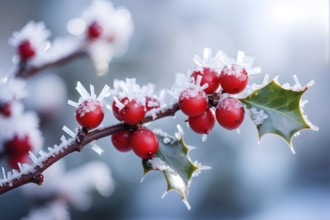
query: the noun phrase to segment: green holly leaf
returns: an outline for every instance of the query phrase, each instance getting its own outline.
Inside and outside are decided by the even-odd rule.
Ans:
[[[295,85],[291,87],[287,84],[280,86],[276,78],[265,86],[256,90],[246,97],[239,100],[251,111],[249,111],[251,118],[257,127],[259,135],[259,139],[264,135],[270,133],[276,134],[283,138],[288,144],[294,154],[294,151],[292,145],[292,139],[294,135],[305,129],[315,129],[317,128],[307,121],[307,117],[303,115],[303,111],[302,108],[303,104],[301,101],[302,96],[313,83],[312,82],[303,87],[300,84],[296,76],[294,76],[296,83]]]
[[[167,190],[162,197],[163,198],[168,192],[172,190],[176,191],[181,195],[182,200],[189,211],[191,207],[187,201],[187,199],[190,183],[193,177],[197,176],[201,170],[210,169],[210,167],[205,167],[196,162],[194,164],[189,157],[189,151],[194,148],[189,147],[185,144],[182,135],[175,134],[180,138],[173,137],[168,135],[163,132],[155,131],[157,135],[159,142],[159,149],[154,158],[147,160],[143,160],[142,162],[144,170],[144,176],[152,171],[161,171],[166,179],[167,185]]]

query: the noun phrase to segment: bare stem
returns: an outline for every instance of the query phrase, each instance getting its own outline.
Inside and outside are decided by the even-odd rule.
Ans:
[[[30,63],[21,62],[15,73],[16,78],[17,77],[26,78],[34,75],[48,68],[59,66],[71,61],[79,57],[86,55],[86,51],[81,48],[80,48],[75,51],[62,57],[60,57],[56,60],[49,62],[39,66],[33,66],[28,64]]]
[[[9,182],[3,184],[0,188],[0,195],[12,190],[28,183],[35,183],[39,185],[43,182],[38,178],[43,171],[64,157],[76,151],[80,152],[86,145],[93,141],[104,137],[109,136],[117,132],[124,130],[129,129],[129,125],[122,123],[118,124],[99,129],[88,132],[81,129],[78,132],[75,139],[68,145],[69,146],[58,153],[58,154],[50,156],[43,161],[42,165],[34,167],[33,171],[27,174],[21,175],[20,178],[16,178]],[[161,110],[156,113],[156,117],[149,116],[145,117],[142,123],[144,123],[160,119],[169,116],[173,116],[179,109],[178,104],[174,104],[171,106]]]

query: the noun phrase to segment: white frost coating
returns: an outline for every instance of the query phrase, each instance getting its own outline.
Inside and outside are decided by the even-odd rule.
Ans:
[[[253,121],[255,125],[259,125],[263,123],[268,117],[268,116],[265,112],[265,111],[261,109],[261,110],[258,111],[258,109],[254,108],[254,107],[250,109],[249,113],[252,121]]]
[[[98,155],[102,155],[104,153],[104,149],[103,151],[102,147],[99,146],[96,142],[97,141],[93,141],[91,142],[92,148]]]
[[[4,102],[4,103],[15,100],[21,99],[27,96],[28,94],[28,92],[26,88],[26,83],[24,80],[17,78],[9,78],[5,77],[0,83],[0,102]]]
[[[127,49],[129,41],[132,35],[133,29],[133,24],[130,12],[125,8],[121,7],[117,9],[114,8],[111,2],[107,1],[100,0],[96,0],[92,2],[90,7],[86,9],[82,15],[83,20],[85,20],[85,24],[88,26],[95,22],[102,27],[102,32],[100,37],[89,42],[87,50],[91,57],[94,63],[99,74],[105,74],[108,70],[108,64],[114,56],[121,56]],[[88,29],[86,27],[86,32]]]
[[[291,145],[289,145],[289,147],[292,153],[295,154],[296,154],[296,153],[293,146]]]
[[[291,85],[289,83],[285,83],[281,86],[285,89],[290,90],[297,92],[305,91],[307,89],[314,85],[315,81],[313,80],[308,83],[304,86],[303,87],[299,80],[297,76],[298,75],[293,75],[293,78],[295,82],[295,84]],[[276,83],[280,85],[279,80],[278,82],[278,77],[275,77],[274,80]]]
[[[186,207],[189,211],[191,210],[191,206],[190,205],[186,199],[182,199],[182,200]]]
[[[31,21],[25,25],[20,31],[14,32],[12,37],[9,40],[9,44],[15,47],[19,47],[18,46],[21,42],[25,40],[29,40],[31,44],[31,45],[36,51],[37,56],[45,51],[47,43],[47,39],[50,35],[50,31],[46,29],[45,24],[42,22],[37,22]]]
[[[213,168],[209,166],[205,166],[200,163],[201,162],[195,161],[193,164],[198,168],[193,172],[192,177],[196,177],[200,175],[198,174],[202,173],[200,172],[204,170],[209,170]]]
[[[71,220],[70,215],[69,213],[67,204],[63,201],[56,200],[48,203],[45,205],[41,207],[35,208],[30,211],[27,217],[23,217],[21,220],[42,220],[46,219],[53,220]]]
[[[202,137],[202,142],[206,142],[208,136],[206,135],[208,134],[203,134]]]
[[[165,162],[158,157],[154,157],[154,158],[148,160],[148,163],[151,165],[152,169],[157,170],[163,171],[168,170],[172,170]]]
[[[212,56],[212,50],[209,48],[204,48],[203,53],[203,58],[199,57],[197,54],[193,57],[193,61],[197,66],[196,70],[201,70],[205,67],[210,68],[214,70],[219,73],[221,70],[225,65],[224,59],[225,61],[226,59],[226,55],[221,51],[217,52],[215,56]]]
[[[177,126],[176,126],[178,130],[178,132],[175,132],[175,136],[178,140],[182,139],[182,138],[184,135],[184,131],[182,127],[180,126],[182,125],[177,124]]]
[[[164,137],[163,140],[164,145],[165,144],[169,144],[171,141],[172,140],[168,137]]]
[[[28,136],[29,141],[34,151],[38,150],[43,144],[43,139],[41,133],[39,129],[39,119],[34,112],[24,112],[24,107],[22,103],[17,101],[12,103],[11,107],[12,113],[10,117],[4,117],[0,114],[0,151],[4,142],[10,140],[15,137],[15,135],[21,138]]]
[[[66,126],[64,125],[62,128],[63,131],[73,138],[77,137],[76,136],[76,134]]]

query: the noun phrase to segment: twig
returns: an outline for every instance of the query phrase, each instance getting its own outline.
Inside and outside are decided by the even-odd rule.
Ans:
[[[39,66],[34,66],[30,65],[27,63],[20,63],[18,68],[15,73],[15,75],[16,77],[25,78],[35,75],[37,73],[49,68],[57,66],[62,65],[75,59],[82,56],[86,55],[86,51],[84,49],[80,48],[71,53],[59,58],[58,59],[44,64]]]
[[[20,175],[12,180],[4,181],[0,187],[0,195],[19,187],[28,183],[35,183],[41,185],[43,180],[42,176],[42,172],[59,160],[68,155],[76,151],[80,152],[86,145],[93,141],[104,137],[109,136],[117,132],[124,130],[129,129],[129,126],[123,123],[87,132],[81,129],[78,132],[75,139],[70,143],[67,147],[60,151],[55,155],[51,155],[44,160],[41,165],[35,165],[30,173]],[[145,123],[163,118],[163,117],[172,116],[179,110],[178,104],[173,104],[173,105],[164,109],[160,109],[155,115],[155,117],[149,116],[145,117],[142,123]]]

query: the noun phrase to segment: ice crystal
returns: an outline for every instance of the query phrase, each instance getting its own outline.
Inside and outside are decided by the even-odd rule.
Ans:
[[[5,77],[0,82],[0,103],[13,102],[11,101],[18,100],[27,96],[28,94],[26,87],[26,82],[23,80],[18,78],[14,78],[10,77],[11,78]]]
[[[114,8],[111,2],[102,0],[95,0],[88,9],[83,12],[82,17],[86,24],[88,26],[95,22],[102,27],[102,34],[97,40],[90,41],[87,49],[92,59],[99,74],[105,74],[108,70],[108,64],[114,56],[119,56],[123,54],[127,49],[128,42],[131,37],[133,30],[133,25],[131,16],[130,12],[126,9],[122,7],[117,9]]]
[[[226,56],[222,51],[218,51],[215,56],[212,56],[212,50],[209,48],[204,48],[203,53],[203,58],[202,58],[196,54],[193,58],[193,62],[197,65],[197,70],[203,70],[204,67],[210,68],[218,72],[219,73],[224,66],[226,64],[222,61],[224,60],[224,56]]]
[[[254,108],[251,108],[249,112],[250,114],[251,119],[254,123],[256,125],[261,125],[264,121],[265,120],[269,117],[268,116],[264,111],[264,110],[261,109],[259,112],[258,109],[257,109],[253,107]]]
[[[9,40],[9,42],[12,46],[17,47],[21,42],[25,40],[29,40],[34,49],[35,48],[37,52],[37,57],[40,53],[44,52],[47,47],[48,41],[47,43],[47,39],[50,35],[50,31],[46,29],[45,24],[42,22],[37,22],[31,21],[25,25],[20,31],[14,32],[12,37]]]
[[[71,100],[68,100],[68,104],[76,108],[82,103],[82,102],[87,101],[87,105],[88,104],[86,108],[84,108],[84,112],[79,113],[81,114],[84,114],[86,110],[86,112],[92,111],[92,110],[97,107],[95,106],[103,102],[104,98],[106,97],[108,92],[110,91],[110,87],[107,85],[104,86],[99,96],[97,98],[96,96],[93,85],[90,85],[90,94],[83,85],[78,81],[77,84],[76,89],[80,95],[81,96],[78,101],[79,102],[75,102]]]
[[[152,169],[157,170],[163,171],[167,170],[171,170],[171,168],[167,165],[166,165],[165,161],[161,160],[159,157],[155,157],[153,158],[148,160],[148,162],[152,168]]]

